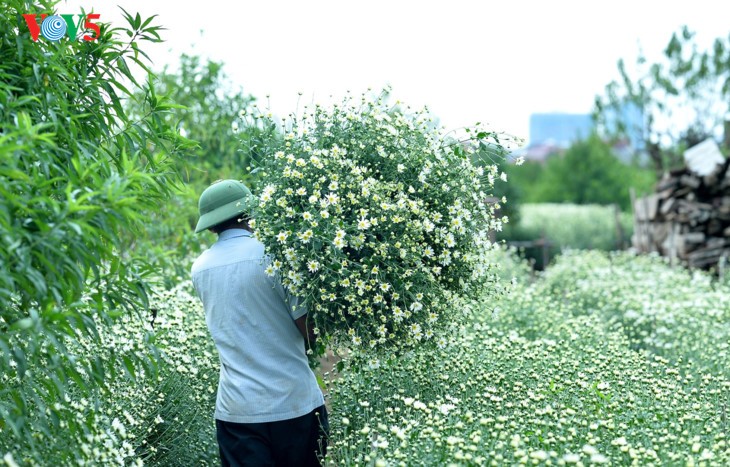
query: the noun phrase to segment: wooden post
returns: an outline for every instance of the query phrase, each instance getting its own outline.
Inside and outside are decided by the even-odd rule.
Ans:
[[[644,196],[642,199],[643,201],[645,214],[647,215],[646,226],[645,224],[646,230],[647,243],[649,246],[648,251],[650,252],[655,250],[654,245],[654,241],[652,231],[652,223],[653,219],[648,215],[649,211],[648,196]]]
[[[629,190],[632,212],[633,221],[634,225],[634,235],[636,239],[636,244],[633,246],[641,253],[643,249],[641,246],[643,242],[643,236],[642,227],[639,222],[636,210],[636,193],[634,187],[630,187]]]
[[[728,255],[727,253],[723,253],[721,257],[719,258],[718,263],[718,276],[719,280],[724,282],[727,264],[727,259]],[[727,121],[726,124],[728,123]]]
[[[621,215],[620,217],[621,212],[618,204],[615,203],[613,204],[615,217],[616,239],[616,250],[624,250],[624,235],[623,228],[621,222]]]

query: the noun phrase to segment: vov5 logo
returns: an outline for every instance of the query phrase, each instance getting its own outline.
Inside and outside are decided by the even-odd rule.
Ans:
[[[82,31],[90,30],[94,32],[94,35],[84,34],[81,38],[86,41],[94,41],[101,35],[100,26],[92,21],[100,19],[100,14],[80,14],[76,15],[78,21],[74,23],[73,14],[53,15],[41,14],[42,15],[30,14],[22,14],[25,20],[29,30],[32,40],[36,42],[40,34],[46,39],[50,41],[59,41],[65,34],[72,40],[77,39],[77,31],[83,26]]]

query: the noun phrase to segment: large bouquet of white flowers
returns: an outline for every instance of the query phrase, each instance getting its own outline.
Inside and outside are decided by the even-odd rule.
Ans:
[[[467,131],[462,141],[443,136],[425,110],[410,114],[389,106],[381,98],[370,101],[364,98],[356,104],[347,101],[328,110],[318,106],[286,123],[286,136],[269,143],[263,163],[259,208],[254,221],[255,235],[265,244],[272,259],[266,273],[279,276],[286,288],[305,299],[319,335],[359,345],[413,344],[433,337],[440,324],[447,321],[453,296],[473,293],[489,286],[487,259],[484,253],[491,245],[487,232],[500,229],[502,219],[494,218],[495,204],[487,201],[498,170],[494,165],[485,166],[472,162],[476,153],[486,148],[501,149],[495,134],[477,130]]]

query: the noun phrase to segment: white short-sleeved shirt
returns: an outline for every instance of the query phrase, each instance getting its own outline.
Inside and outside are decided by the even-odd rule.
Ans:
[[[324,404],[323,396],[306,357],[304,339],[293,321],[306,313],[305,307],[296,307],[298,301],[286,292],[279,281],[266,275],[264,271],[268,261],[262,243],[252,237],[250,232],[242,229],[230,229],[220,233],[218,241],[195,261],[192,267],[192,278],[194,286],[203,303],[208,328],[219,352],[221,366],[215,413],[216,419],[238,423],[258,423],[285,420],[304,415]]]

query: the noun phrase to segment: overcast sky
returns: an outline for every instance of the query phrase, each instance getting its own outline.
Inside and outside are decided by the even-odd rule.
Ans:
[[[723,1],[648,1],[626,0],[602,1],[490,1],[308,0],[254,1],[76,0],[61,3],[58,13],[76,13],[82,6],[100,13],[102,20],[117,25],[123,24],[115,5],[143,15],[159,14],[158,23],[167,28],[163,35],[167,43],[143,48],[151,52],[156,70],[167,64],[173,64],[182,52],[196,53],[225,63],[225,69],[231,79],[281,117],[295,110],[298,102],[328,104],[331,94],[337,101],[349,90],[356,93],[390,84],[393,97],[418,108],[426,104],[448,130],[482,121],[496,130],[527,138],[530,113],[542,112],[590,113],[595,95],[616,75],[616,61],[622,57],[633,63],[641,47],[647,56],[657,58],[673,33],[685,24],[697,32],[700,41],[709,44],[714,38],[730,34],[730,4]]]

